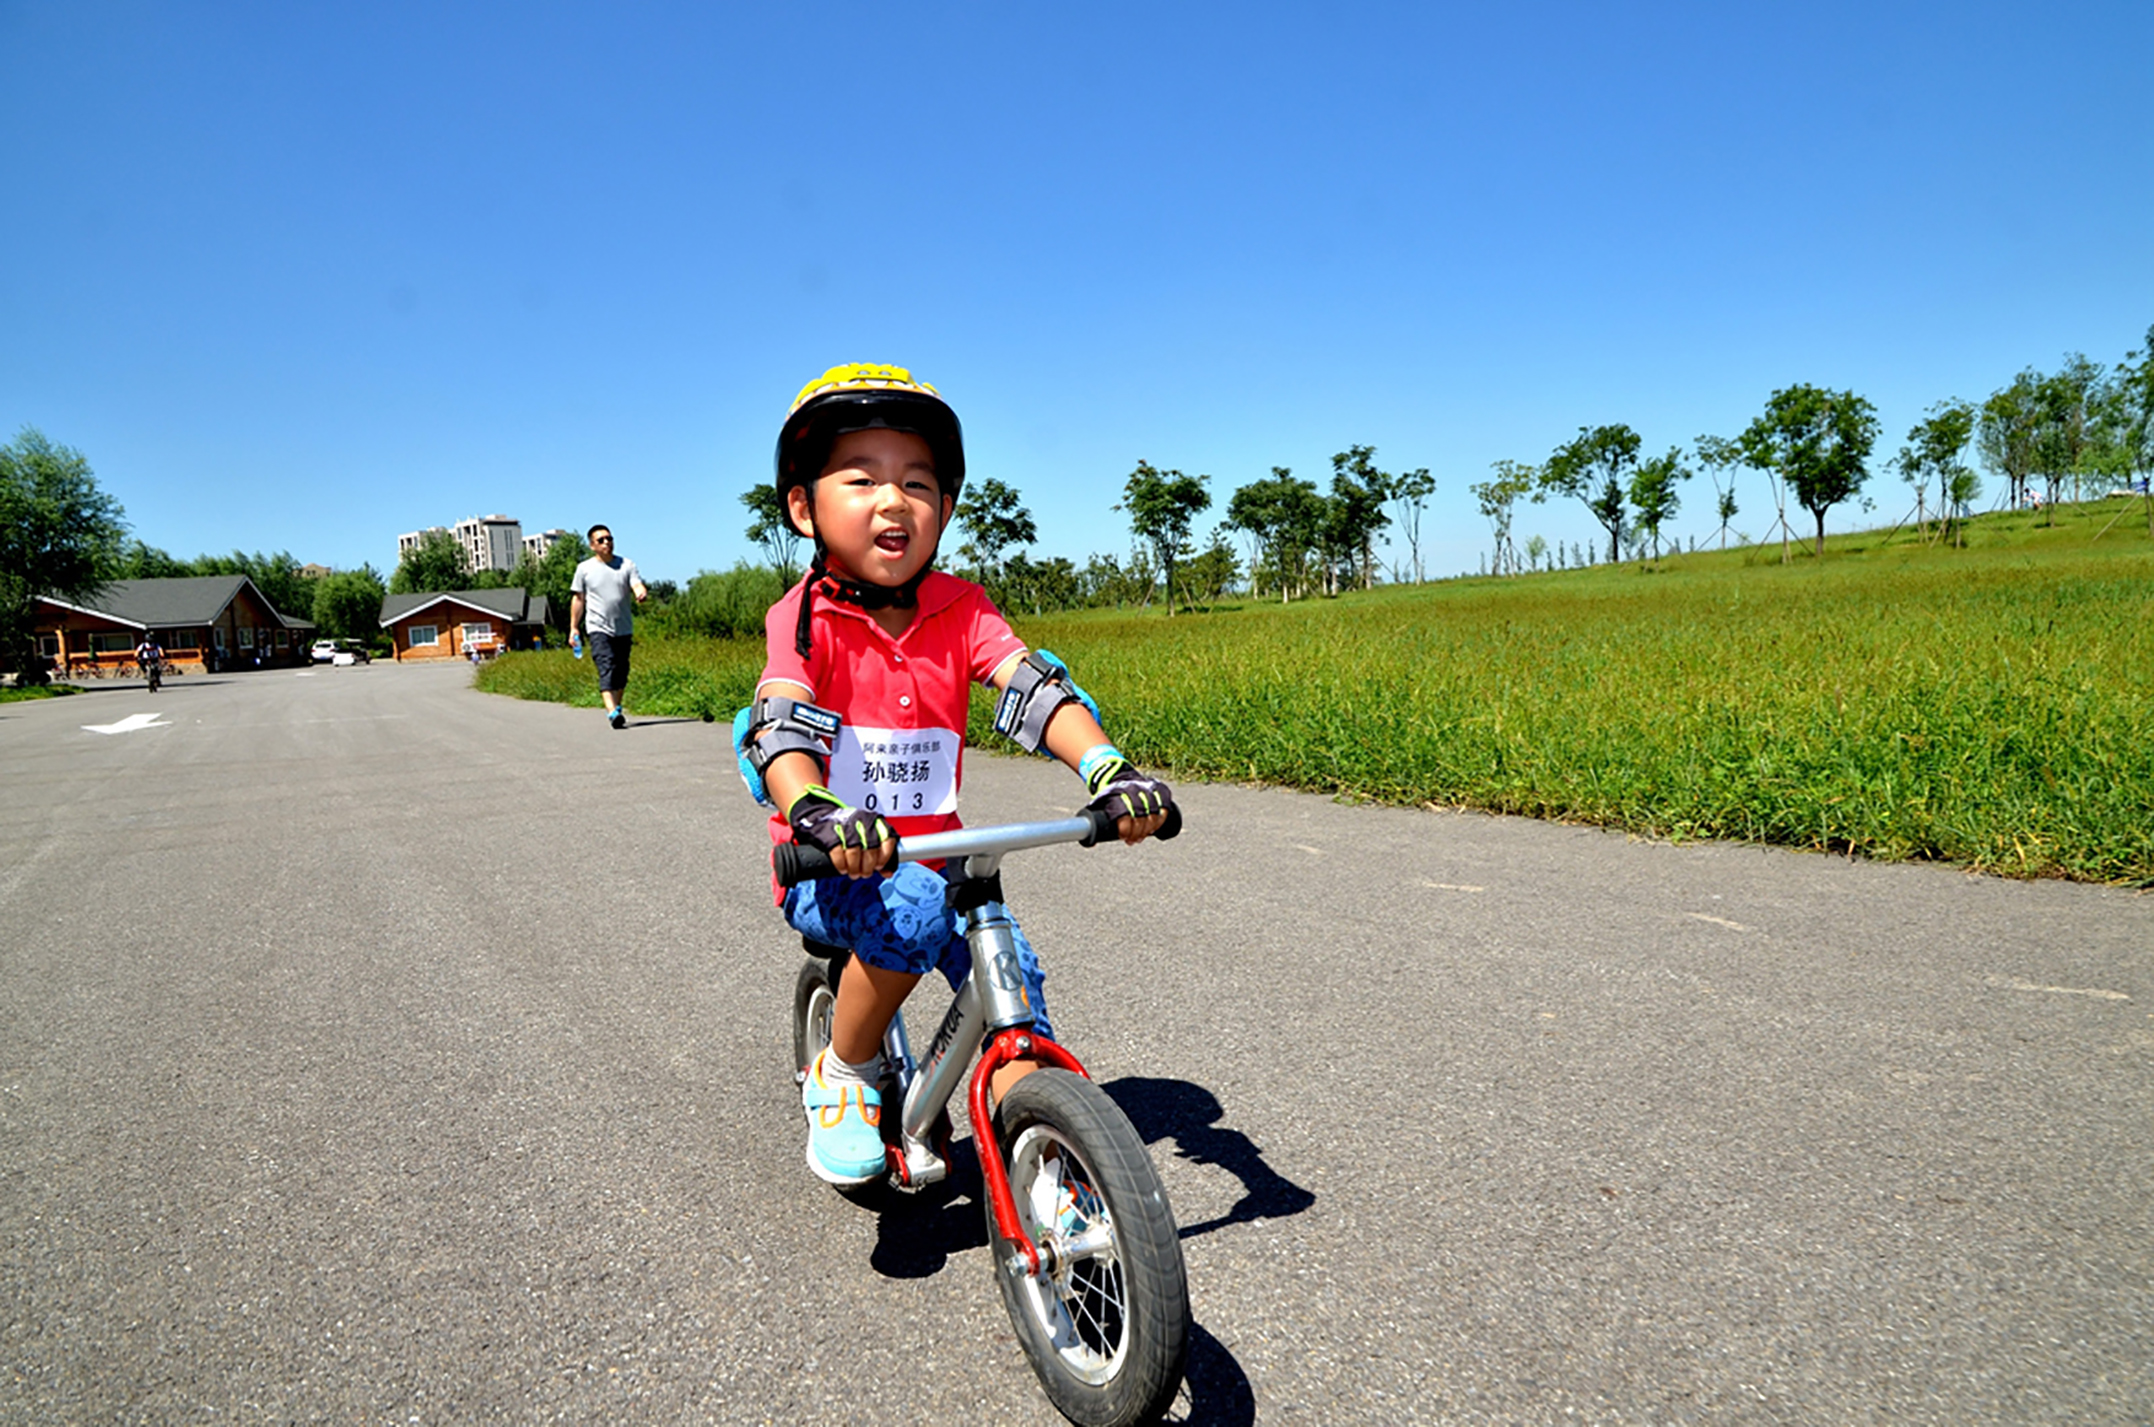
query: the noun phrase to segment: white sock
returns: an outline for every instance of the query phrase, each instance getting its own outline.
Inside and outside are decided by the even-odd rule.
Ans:
[[[866,1061],[856,1065],[845,1061],[831,1048],[826,1046],[822,1054],[822,1077],[826,1084],[837,1086],[853,1085],[874,1088],[880,1075],[883,1058],[879,1050]]]

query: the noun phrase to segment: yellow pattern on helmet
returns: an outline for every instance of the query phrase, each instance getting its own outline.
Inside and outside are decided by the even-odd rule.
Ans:
[[[934,456],[943,494],[960,500],[965,473],[962,427],[955,413],[936,388],[899,366],[875,363],[849,363],[831,367],[802,388],[789,408],[777,443],[775,489],[782,502],[789,488],[813,482],[836,434],[878,426],[913,433],[926,440]]]
[[[845,391],[861,391],[898,390],[915,392],[940,399],[940,393],[931,385],[915,378],[909,370],[894,365],[871,363],[848,363],[832,367],[804,386],[796,396],[788,410],[789,417],[814,397]]]

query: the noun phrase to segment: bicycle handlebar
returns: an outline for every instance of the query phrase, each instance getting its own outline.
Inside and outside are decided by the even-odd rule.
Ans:
[[[1087,808],[1069,819],[985,826],[905,838],[898,841],[897,862],[915,862],[993,854],[1069,842],[1088,847],[1117,838],[1118,817],[1101,809]],[[794,842],[775,845],[771,862],[779,884],[785,887],[838,874],[828,854],[820,849]],[[1169,841],[1182,831],[1182,813],[1178,806],[1170,808],[1166,821],[1154,836]]]

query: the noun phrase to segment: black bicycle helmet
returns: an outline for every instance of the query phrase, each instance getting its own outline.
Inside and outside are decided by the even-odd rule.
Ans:
[[[854,362],[833,367],[802,388],[788,412],[777,442],[775,488],[783,510],[790,489],[807,486],[820,475],[838,438],[851,432],[881,428],[912,434],[928,443],[941,491],[955,503],[961,496],[965,473],[962,429],[956,414],[933,387],[899,366]],[[933,566],[933,552],[914,579],[896,589],[844,580],[829,574],[824,544],[818,534],[801,604],[795,645],[803,658],[810,653],[813,597],[819,587],[832,598],[871,609],[915,604],[919,583]]]
[[[956,414],[931,385],[916,379],[903,367],[857,362],[831,368],[805,386],[795,398],[780,433],[776,453],[776,489],[782,503],[790,489],[818,478],[839,435],[882,427],[919,436],[931,449],[943,494],[960,499],[965,472],[962,430]]]

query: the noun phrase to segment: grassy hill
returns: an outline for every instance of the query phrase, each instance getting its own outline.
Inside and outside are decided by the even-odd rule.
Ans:
[[[2154,544],[2139,508],[2112,502],[1975,519],[1961,549],[1923,542],[1913,531],[1854,533],[1783,565],[1778,544],[1670,557],[1663,562],[1397,587],[1284,606],[1250,601],[1191,614],[1090,612],[1013,620],[1029,642],[1061,654],[1100,701],[1116,742],[1135,759],[1189,777],[1276,784],[1392,803],[1480,808],[1617,827],[1666,838],[1732,838],[1888,858],[1938,859],[2001,873],[2154,885]],[[640,711],[729,714],[747,697],[762,659],[758,644],[639,644],[631,704]],[[595,704],[588,671],[561,653],[509,658],[483,672],[482,688]],[[970,736],[992,748],[980,699]]]

